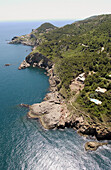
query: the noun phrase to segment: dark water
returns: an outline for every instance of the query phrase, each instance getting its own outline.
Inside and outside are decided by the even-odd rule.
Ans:
[[[17,68],[21,62],[31,51],[31,47],[20,45],[9,45],[6,40],[10,40],[13,36],[25,34],[30,33],[32,28],[35,28],[43,22],[27,22],[23,23],[0,23],[0,170],[65,170],[103,170],[107,170],[111,169],[111,149],[110,145],[101,147],[95,152],[86,152],[84,149],[84,143],[89,140],[81,137],[72,129],[66,129],[63,131],[55,130],[57,131],[51,130],[47,131],[42,128],[38,121],[32,120],[27,119],[26,114],[28,110],[25,108],[20,108],[18,105],[22,103],[32,104],[36,102],[41,102],[48,90],[49,85],[48,81],[48,77],[44,74],[44,70],[41,69],[31,68],[19,71]],[[62,26],[67,23],[58,21],[54,21],[57,26]],[[8,67],[3,66],[6,63],[11,63],[12,65]]]

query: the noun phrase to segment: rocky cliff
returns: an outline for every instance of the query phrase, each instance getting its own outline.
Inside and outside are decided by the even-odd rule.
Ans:
[[[52,65],[52,63],[48,58],[41,54],[37,52],[38,53],[30,53],[26,58],[21,64],[18,69],[20,69],[18,70],[24,69],[31,66],[36,67],[43,68],[47,70],[51,68],[52,68],[53,63]]]
[[[45,68],[50,69],[52,67],[52,63],[48,58],[41,54],[37,52],[35,53],[30,53],[26,58],[26,62],[30,64],[30,65],[37,66],[41,68],[44,68],[47,69]]]

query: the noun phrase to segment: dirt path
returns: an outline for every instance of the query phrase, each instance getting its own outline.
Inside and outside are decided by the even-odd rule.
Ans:
[[[80,110],[73,105],[73,104],[76,100],[78,96],[79,95],[81,90],[83,90],[84,86],[84,83],[81,82],[77,80],[77,78],[73,80],[70,86],[71,92],[72,92],[72,96],[69,101],[70,105],[72,106],[74,110],[77,110],[75,111],[81,114],[82,113],[85,117],[89,117],[90,119],[90,116],[83,111]]]

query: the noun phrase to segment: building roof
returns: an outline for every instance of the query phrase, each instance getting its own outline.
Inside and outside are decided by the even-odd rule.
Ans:
[[[98,87],[95,91],[98,92],[104,93],[108,90],[107,89]]]
[[[104,47],[102,47],[101,50],[102,53],[104,51]]]
[[[80,74],[77,78],[77,80],[79,80],[83,82],[85,81],[85,73]]]

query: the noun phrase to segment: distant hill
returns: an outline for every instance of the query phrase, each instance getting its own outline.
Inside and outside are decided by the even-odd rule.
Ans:
[[[44,36],[45,34],[50,32],[56,29],[57,27],[53,25],[50,23],[45,23],[43,24],[39,27],[36,29],[32,29],[32,32],[29,34],[23,35],[19,37],[15,36],[17,37],[13,37],[11,42],[9,43],[12,44],[21,44],[19,43],[26,45],[35,46],[39,45],[43,42],[47,40],[45,38]]]
[[[43,24],[38,28],[35,30],[38,30],[39,33],[41,33],[53,30],[53,29],[58,28],[50,23],[45,23]]]

